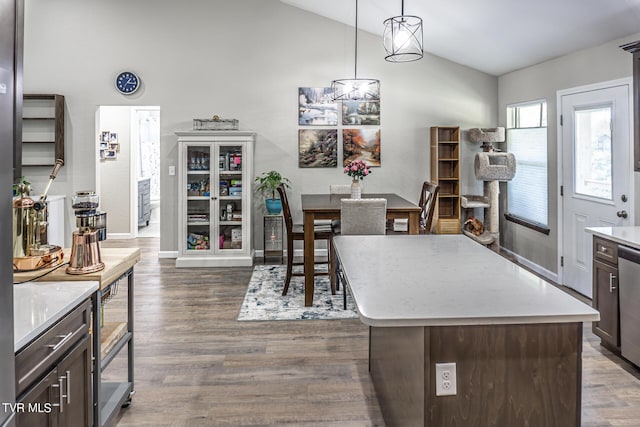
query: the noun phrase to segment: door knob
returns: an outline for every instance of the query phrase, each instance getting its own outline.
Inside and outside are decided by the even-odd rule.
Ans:
[[[621,218],[626,219],[628,216],[627,212],[624,210],[622,210],[617,212],[617,216]]]

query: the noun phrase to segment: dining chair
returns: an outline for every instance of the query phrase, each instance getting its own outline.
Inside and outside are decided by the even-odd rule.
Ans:
[[[330,184],[330,194],[350,194],[351,192],[351,185],[349,184],[344,184],[346,185],[340,184]]]
[[[420,234],[431,234],[432,224],[437,198],[439,191],[439,185],[433,182],[425,181],[422,186],[419,202],[419,205],[421,209],[420,216]]]
[[[386,235],[386,212],[387,200],[380,198],[370,198],[368,199],[345,199],[341,200],[341,235]],[[340,277],[342,272],[337,262],[334,267],[336,272],[336,288],[339,288]],[[346,286],[343,286],[343,306],[346,311],[347,307],[346,296]]]
[[[293,273],[293,265],[304,265],[304,262],[293,262],[293,241],[304,241],[304,228],[302,224],[293,224],[290,207],[284,185],[280,184],[277,188],[282,204],[283,214],[287,237],[287,265],[285,282],[282,294],[284,296],[287,294],[292,276],[304,276],[304,271],[301,273]],[[333,246],[332,242],[333,236],[333,232],[330,224],[328,225],[314,225],[314,240],[326,240],[329,253],[328,262],[318,261],[313,264],[319,264],[324,263],[328,264],[328,272],[314,272],[314,276],[329,275],[332,295],[336,293],[335,282],[335,276],[331,273],[334,271],[333,262],[335,258],[333,254]]]

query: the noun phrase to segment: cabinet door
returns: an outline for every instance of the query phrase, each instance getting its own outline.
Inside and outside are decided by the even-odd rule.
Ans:
[[[215,228],[216,244],[216,253],[222,253],[243,250],[243,242],[246,234],[243,228],[243,215],[250,215],[250,212],[245,212],[245,206],[244,190],[250,188],[250,183],[245,182],[245,152],[243,144],[233,143],[219,143],[216,145],[217,165],[213,190],[218,192],[218,196],[214,201],[214,211],[219,214],[214,223],[219,226]]]
[[[210,143],[192,143],[184,147],[183,162],[185,187],[182,194],[186,194],[184,202],[186,232],[184,235],[185,241],[180,242],[184,254],[210,254],[212,250],[211,242],[212,236],[211,228],[215,213],[212,213],[211,173],[214,154]]]
[[[57,366],[58,380],[62,379],[61,383],[62,389],[62,408],[59,414],[59,420],[60,426],[83,426],[88,427],[92,424],[91,399],[91,374],[90,343],[89,336],[85,336],[78,344]]]
[[[600,312],[600,321],[593,323],[593,333],[601,338],[603,342],[615,348],[619,348],[619,312],[618,289],[618,268],[596,261],[593,264],[593,307]]]
[[[58,408],[51,405],[59,401],[59,388],[57,370],[55,368],[38,383],[26,392],[18,402],[24,405],[17,411],[16,418],[16,427],[54,427],[58,426]]]

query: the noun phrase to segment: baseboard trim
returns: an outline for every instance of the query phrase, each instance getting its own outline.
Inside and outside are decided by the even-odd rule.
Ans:
[[[158,251],[158,258],[161,259],[174,259],[178,257],[178,251]]]
[[[505,248],[502,247],[499,249],[509,256],[515,258],[517,262],[528,268],[538,274],[547,279],[551,281],[555,284],[558,284],[558,274],[551,271]]]
[[[120,240],[129,239],[133,239],[133,237],[131,233],[111,233],[107,232],[107,240],[117,240],[122,239]]]

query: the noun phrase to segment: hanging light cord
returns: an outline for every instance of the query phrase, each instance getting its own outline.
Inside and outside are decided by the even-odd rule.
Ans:
[[[357,80],[357,62],[358,40],[358,30],[357,32],[358,26],[358,0],[355,0],[355,6],[356,4],[355,13],[355,47],[354,52],[355,50],[354,67],[354,80]]]

